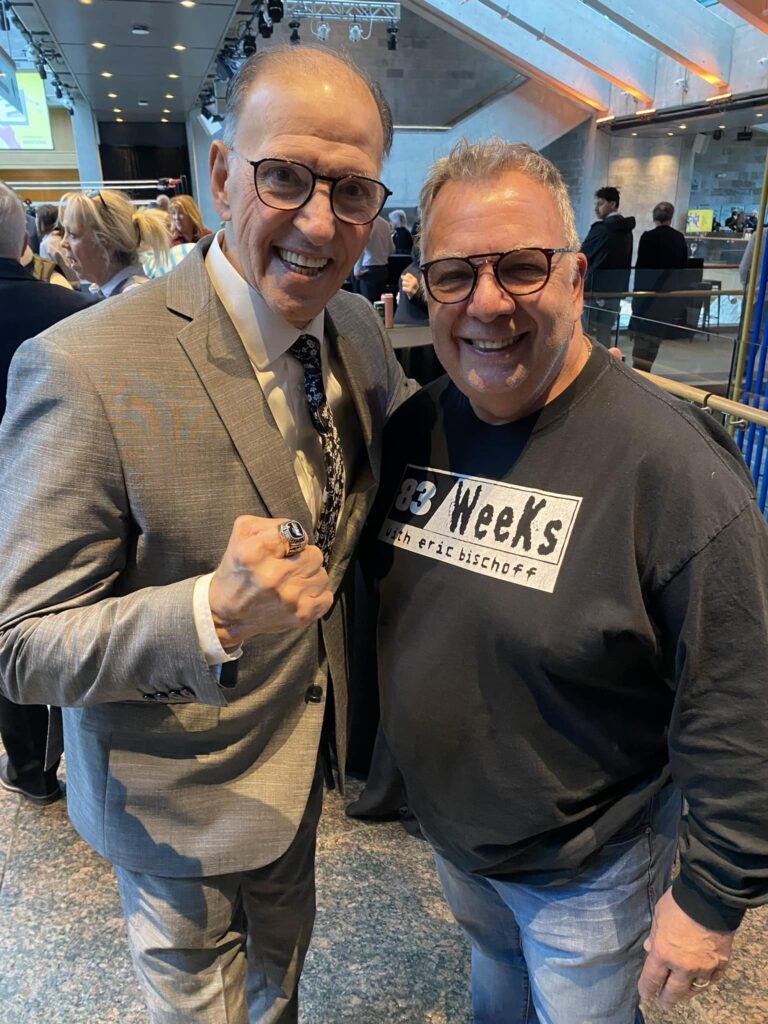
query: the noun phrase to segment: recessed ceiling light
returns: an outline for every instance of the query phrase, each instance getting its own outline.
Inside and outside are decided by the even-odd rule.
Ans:
[[[114,92],[110,92],[107,94],[109,99],[114,99],[118,98],[118,94],[112,93]]]
[[[171,111],[169,108],[163,108],[163,112],[164,114],[168,114],[172,112]]]
[[[101,77],[107,78],[111,78],[112,77],[112,73],[105,71],[101,73]]]
[[[149,104],[147,100],[145,99],[140,99],[137,101],[137,105],[141,107],[147,107]]]
[[[166,76],[170,79],[178,79],[179,75],[174,73],[170,73]]]
[[[639,134],[637,132],[633,132],[630,134],[634,137],[635,137]]]
[[[163,117],[160,119],[162,123],[168,123],[168,118],[164,117]]]
[[[95,41],[91,43],[92,47],[100,50],[104,48],[105,48],[106,44],[102,42],[96,41]]]
[[[181,52],[186,50],[186,46],[182,44],[174,44],[172,48],[176,51]]]
[[[674,132],[668,132],[667,135],[670,136],[674,136]]]
[[[123,123],[124,119],[120,117],[118,117],[114,120],[116,120],[116,123]]]
[[[187,8],[191,8],[197,5],[196,4],[195,0],[180,0],[181,5]]]
[[[94,0],[80,0],[80,3],[84,5],[91,5],[93,1]]]
[[[149,26],[142,24],[133,24],[131,31],[133,35],[140,36],[146,36],[150,34]]]
[[[724,125],[719,125],[718,128],[720,130],[724,130],[726,129],[726,125],[722,124]]]
[[[167,99],[171,100],[175,98],[173,94],[167,93],[166,93],[164,97],[166,99]]]
[[[763,113],[758,112],[756,115],[759,119],[760,118],[764,116]]]
[[[686,124],[682,124],[678,125],[678,127],[679,129],[684,130],[688,127],[687,126]]]
[[[122,108],[116,108],[118,107],[114,108],[113,107],[113,112],[116,113],[122,113]]]

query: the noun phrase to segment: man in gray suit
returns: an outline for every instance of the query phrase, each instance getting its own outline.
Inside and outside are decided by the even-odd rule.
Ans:
[[[409,389],[375,316],[363,299],[339,291],[389,193],[377,178],[393,132],[386,102],[352,65],[319,50],[284,48],[250,58],[231,84],[224,140],[212,143],[211,194],[225,229],[202,242],[173,274],[100,305],[24,344],[14,361],[0,441],[2,532],[0,539],[0,674],[4,693],[14,701],[62,705],[70,816],[79,833],[115,866],[135,966],[154,1022],[165,1024],[284,1024],[298,1019],[297,986],[314,916],[314,845],[324,772],[334,751],[340,776],[344,769],[348,563],[378,483],[381,426]]]

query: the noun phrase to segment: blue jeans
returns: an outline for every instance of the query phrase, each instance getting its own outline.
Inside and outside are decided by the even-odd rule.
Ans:
[[[474,1024],[642,1024],[637,984],[645,956],[642,945],[649,932],[654,905],[669,883],[682,807],[679,793],[670,784],[650,802],[637,828],[618,835],[606,844],[575,878],[547,886],[528,885],[467,874],[434,853],[446,900],[472,945],[472,1000]]]

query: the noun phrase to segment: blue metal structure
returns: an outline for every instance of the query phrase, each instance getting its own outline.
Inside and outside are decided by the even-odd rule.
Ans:
[[[761,410],[768,410],[768,378],[766,371],[768,360],[768,317],[766,307],[766,298],[768,291],[768,245],[764,244],[760,261],[760,273],[750,338],[749,350],[741,396],[742,403]],[[735,438],[753,477],[761,510],[765,516],[768,501],[768,446],[766,442],[766,428],[752,423],[747,428],[738,431]]]

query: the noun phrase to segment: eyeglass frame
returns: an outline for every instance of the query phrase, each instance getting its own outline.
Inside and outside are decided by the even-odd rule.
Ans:
[[[379,216],[387,201],[394,193],[380,181],[361,174],[349,173],[338,177],[334,177],[318,174],[311,168],[301,162],[279,157],[265,157],[255,161],[249,159],[236,151],[232,146],[228,150],[252,166],[253,172],[254,187],[259,201],[269,208],[289,212],[294,212],[304,207],[312,198],[315,192],[318,181],[329,182],[331,186],[329,192],[329,202],[334,216],[343,223],[351,224],[357,226],[365,226],[371,223]],[[266,161],[288,164],[305,170],[312,176],[312,186],[306,198],[298,206],[286,207],[274,206],[264,200],[261,195],[257,183],[258,166]],[[351,221],[339,216],[334,206],[333,195],[337,184],[348,179],[357,179],[372,182],[382,187],[384,191],[384,197],[376,213],[368,220],[363,222]]]
[[[112,215],[109,207],[102,195],[100,189],[94,189],[88,191],[85,193],[86,197],[92,200],[98,198],[103,208],[105,214],[109,217]]]
[[[537,293],[544,289],[551,278],[552,266],[552,257],[557,254],[572,253],[579,251],[568,247],[549,248],[532,246],[522,246],[511,250],[464,256],[453,256],[443,257],[420,264],[425,286],[433,300],[445,305],[451,305],[469,301],[474,296],[478,282],[478,272],[481,267],[491,263],[497,284],[506,294],[513,298],[523,297]],[[547,272],[542,284],[531,290],[520,293],[510,292],[500,279],[498,269],[499,264],[503,258],[514,253],[528,251],[542,252],[547,260]],[[439,299],[432,291],[429,284],[429,269],[438,263],[455,260],[465,262],[471,267],[473,274],[473,282],[468,294],[459,299],[449,300]],[[471,262],[478,259],[479,263]]]

